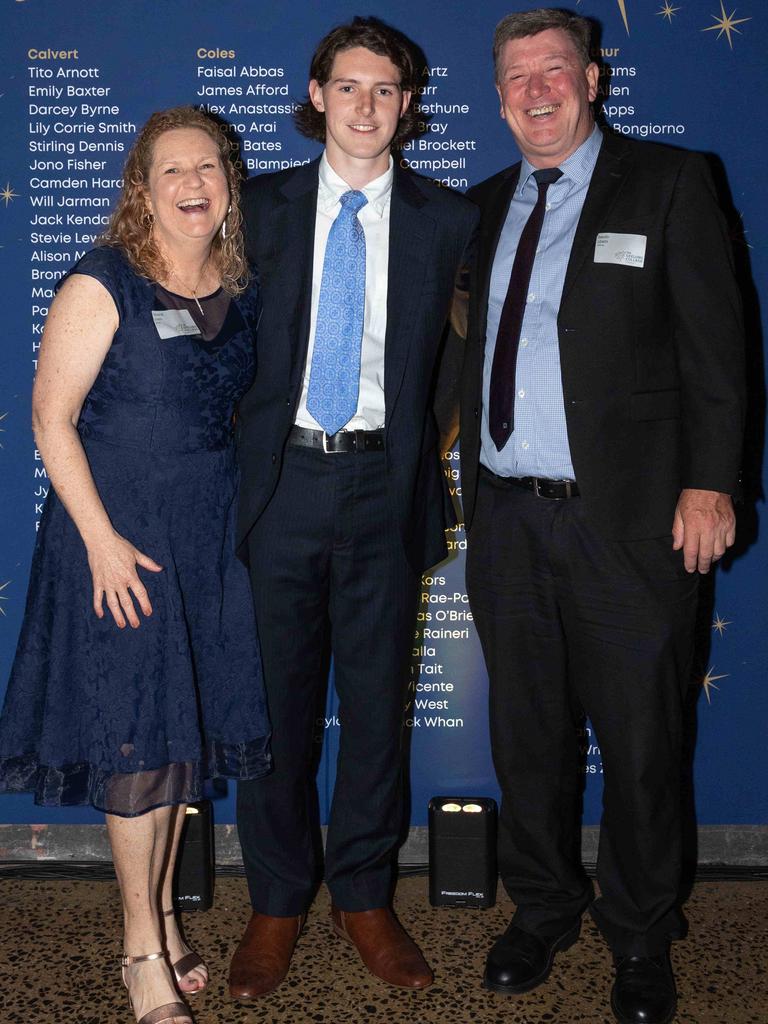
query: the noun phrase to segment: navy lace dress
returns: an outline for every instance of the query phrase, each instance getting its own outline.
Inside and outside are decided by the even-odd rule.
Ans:
[[[84,403],[78,428],[100,496],[116,531],[164,567],[160,574],[138,569],[154,611],[137,629],[118,629],[109,611],[100,621],[92,609],[92,585],[85,547],[70,517],[51,487],[37,537],[25,615],[0,724],[0,791],[33,791],[38,805],[90,804],[108,813],[131,816],[159,806],[199,800],[204,776],[254,779],[270,770],[268,727],[259,650],[247,572],[234,555],[234,520],[237,482],[232,440],[234,404],[249,386],[255,371],[253,340],[259,305],[256,285],[229,302],[222,292],[210,299],[219,308],[221,327],[213,338],[192,334],[161,339],[152,313],[170,306],[157,286],[135,273],[119,249],[102,247],[87,253],[71,272],[93,276],[108,289],[118,308],[120,324],[98,376]]]

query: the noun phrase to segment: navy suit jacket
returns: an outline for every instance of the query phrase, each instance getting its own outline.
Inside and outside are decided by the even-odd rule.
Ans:
[[[706,162],[701,155],[605,133],[571,250],[558,316],[559,345],[567,429],[572,459],[585,510],[607,538],[637,539],[671,534],[674,511],[681,488],[700,488],[734,494],[741,460],[745,382],[742,314],[729,237]],[[479,464],[483,366],[489,286],[495,250],[519,176],[518,163],[472,189],[468,194],[482,209],[477,252],[471,271],[468,322],[461,400],[461,458],[463,503],[467,529],[471,528]],[[596,237],[603,232],[644,235],[647,240],[644,267],[594,262]]]
[[[390,236],[385,347],[385,445],[389,508],[381,511],[397,521],[410,563],[419,574],[446,555],[444,531],[450,506],[439,458],[439,434],[433,410],[435,385],[455,276],[463,261],[478,218],[477,210],[467,199],[395,165],[390,214]],[[244,541],[274,492],[280,473],[284,448],[296,415],[309,338],[313,256],[319,160],[309,164],[252,179],[244,185],[242,198],[247,254],[259,274],[263,310],[257,336],[257,373],[255,383],[240,403],[237,429],[241,487],[238,521],[238,550],[244,554]]]

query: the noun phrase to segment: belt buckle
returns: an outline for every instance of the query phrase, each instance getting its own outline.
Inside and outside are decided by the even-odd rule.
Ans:
[[[555,500],[560,501],[568,499],[572,497],[572,481],[568,480],[552,481],[546,481],[550,483],[557,483],[563,486],[565,492],[564,496],[550,495],[543,494],[540,489],[540,478],[534,477],[534,492],[537,497],[549,500]]]
[[[328,435],[326,431],[323,431],[322,436],[322,447],[325,454],[336,454],[337,452],[328,448],[327,445]],[[336,435],[329,435],[334,436]]]

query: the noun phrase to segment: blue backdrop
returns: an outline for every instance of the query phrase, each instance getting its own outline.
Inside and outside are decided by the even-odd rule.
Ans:
[[[422,47],[430,74],[418,101],[430,128],[402,156],[423,173],[462,190],[518,158],[510,134],[499,117],[490,59],[492,29],[503,15],[530,4],[487,0],[471,14],[465,0],[389,0],[388,4],[301,0],[289,6],[266,1],[130,0],[100,6],[83,0],[18,0],[5,3],[0,26],[0,112],[5,136],[0,158],[0,303],[6,325],[0,352],[0,697],[4,690],[19,628],[35,531],[48,483],[30,431],[30,392],[42,327],[54,282],[102,229],[134,131],[156,109],[189,102],[206,104],[235,126],[250,174],[310,159],[319,149],[294,132],[289,111],[306,92],[306,71],[314,45],[329,27],[358,13],[376,14],[401,28]],[[766,160],[765,50],[768,16],[764,0],[574,0],[572,7],[601,23],[603,117],[616,131],[710,153],[730,220],[747,309],[751,404],[739,543],[703,596],[692,714],[692,737],[697,730],[693,778],[700,824],[764,823],[766,804],[766,668],[768,664],[766,537],[758,530],[764,408],[760,302],[767,277],[764,183]],[[495,795],[486,721],[486,677],[463,586],[463,534],[451,533],[452,557],[426,579],[420,620],[415,631],[407,713],[412,741],[412,824],[425,824],[427,798],[436,793]],[[97,822],[102,817],[86,808],[62,811],[37,809],[29,797],[4,797],[0,803],[0,822]],[[587,724],[584,731],[587,824],[600,817],[600,750]],[[335,698],[330,693],[319,784],[324,807],[332,784],[338,736]],[[234,820],[232,792],[217,802],[217,821]],[[461,492],[457,458],[451,459],[452,486]]]

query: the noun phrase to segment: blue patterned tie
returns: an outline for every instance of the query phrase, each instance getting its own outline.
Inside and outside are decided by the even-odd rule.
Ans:
[[[332,226],[327,240],[321,284],[306,409],[329,436],[336,433],[355,415],[358,401],[361,352],[364,319],[366,255],[364,232],[356,214],[368,201],[362,192],[349,190],[340,197],[341,209]]]

